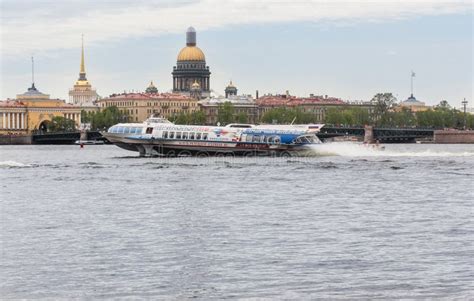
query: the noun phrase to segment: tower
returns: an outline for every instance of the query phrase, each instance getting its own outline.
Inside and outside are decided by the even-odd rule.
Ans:
[[[149,85],[146,89],[145,92],[151,94],[157,94],[158,92],[158,90],[154,84],[152,80]]]
[[[177,59],[177,63],[172,72],[173,80],[173,92],[187,94],[185,95],[190,95],[192,86],[195,81],[199,86],[201,90],[201,97],[207,97],[210,93],[210,73],[209,68],[206,64],[205,56],[203,52],[197,45],[196,32],[193,27],[189,27],[186,33],[186,45],[179,53]]]
[[[84,40],[82,35],[81,57],[79,77],[72,89],[69,90],[69,102],[76,105],[89,107],[94,106],[94,102],[97,100],[98,96],[96,90],[92,88],[91,84],[89,82],[86,77],[85,65],[84,54]]]
[[[227,87],[225,89],[225,97],[227,98],[232,95],[236,96],[237,94],[237,88],[233,85],[232,80],[231,80]]]

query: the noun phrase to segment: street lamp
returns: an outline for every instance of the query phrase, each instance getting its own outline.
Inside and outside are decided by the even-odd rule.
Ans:
[[[465,97],[464,100],[462,102],[463,107],[464,111],[464,129],[465,131],[467,126],[466,121],[467,121],[466,116],[466,109],[468,102],[469,101],[466,101]]]

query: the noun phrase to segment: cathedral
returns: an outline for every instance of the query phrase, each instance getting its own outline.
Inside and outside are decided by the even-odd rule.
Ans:
[[[179,53],[177,59],[177,65],[173,69],[172,76],[173,74],[173,92],[187,95],[202,98],[210,96],[210,73],[209,68],[206,64],[205,56],[202,50],[196,46],[196,32],[193,27],[189,27],[186,33],[186,46]]]

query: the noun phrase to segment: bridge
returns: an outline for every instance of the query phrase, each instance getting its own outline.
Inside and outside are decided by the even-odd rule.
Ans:
[[[32,135],[32,143],[35,144],[74,144],[76,140],[80,140],[81,132],[76,131],[74,132],[63,132],[47,133],[37,132]],[[106,140],[102,136],[100,132],[96,131],[87,131],[87,140]]]
[[[434,129],[416,128],[387,128],[355,127],[328,127],[324,126],[318,134],[318,138],[324,139],[336,137],[350,136],[365,137],[369,134],[366,130],[372,130],[373,140],[377,140],[382,143],[406,143],[415,142],[416,139],[433,138],[434,134]]]

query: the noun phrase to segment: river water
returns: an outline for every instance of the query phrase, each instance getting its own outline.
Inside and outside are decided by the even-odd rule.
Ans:
[[[0,293],[1,298],[79,298],[210,299],[234,298],[239,299],[386,299],[411,298],[434,299],[474,299],[474,145],[388,145],[384,152],[349,143],[334,143],[317,150],[317,156],[306,158],[137,158],[137,154],[109,146],[0,146],[0,232],[1,236]]]

